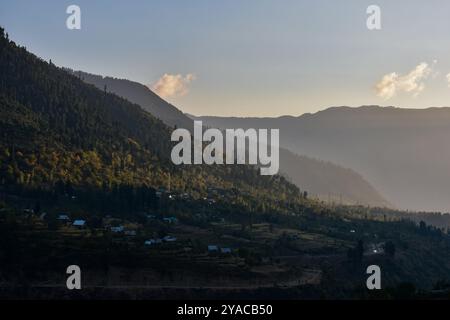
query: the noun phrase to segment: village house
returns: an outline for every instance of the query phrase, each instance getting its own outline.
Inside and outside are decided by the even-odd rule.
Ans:
[[[172,216],[170,217],[163,218],[163,221],[170,224],[176,224],[178,221],[179,220],[175,217]]]
[[[231,254],[232,252],[231,248],[224,247],[220,248],[221,255],[222,254]]]
[[[81,219],[77,219],[79,220],[75,220],[72,225],[77,228],[81,229],[86,227],[86,221]]]
[[[58,221],[65,222],[69,222],[70,220],[69,216],[66,214],[59,214],[57,218]]]
[[[125,229],[124,226],[115,226],[110,228],[111,232],[116,233],[122,233],[124,230]]]
[[[213,253],[217,253],[219,250],[218,246],[216,245],[208,245],[208,252]]]
[[[145,246],[150,246],[157,245],[162,243],[162,239],[148,239],[150,240],[146,240],[144,243]]]
[[[166,236],[162,239],[166,242],[173,242],[177,241],[177,238],[172,236]]]

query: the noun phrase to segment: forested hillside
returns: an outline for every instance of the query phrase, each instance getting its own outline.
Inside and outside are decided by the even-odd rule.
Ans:
[[[209,186],[229,189],[238,188],[245,194],[276,199],[299,199],[299,190],[280,177],[261,177],[256,168],[245,166],[204,166],[174,167],[170,161],[170,129],[162,122],[136,105],[114,94],[97,89],[62,69],[31,54],[8,39],[4,31],[0,29],[0,106],[2,115],[0,122],[1,147],[0,152],[1,179],[2,185],[18,185],[30,188],[49,188],[58,183],[78,187],[100,188],[110,190],[120,185],[135,187],[169,187],[173,190],[188,191],[195,196],[205,195]]]

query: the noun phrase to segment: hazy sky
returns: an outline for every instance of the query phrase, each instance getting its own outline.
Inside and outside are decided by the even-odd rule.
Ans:
[[[11,38],[46,60],[51,59],[55,64],[98,74],[130,79],[149,85],[185,112],[201,115],[267,116],[288,114],[297,115],[339,105],[359,106],[365,104],[395,105],[401,107],[425,107],[450,105],[450,89],[446,76],[450,71],[450,1],[398,1],[358,0],[350,1],[218,0],[102,1],[97,0],[43,1],[0,0],[0,25],[5,27]],[[366,7],[374,3],[381,7],[382,30],[369,31],[366,26]],[[71,4],[80,5],[82,30],[67,30],[66,25],[66,7]]]

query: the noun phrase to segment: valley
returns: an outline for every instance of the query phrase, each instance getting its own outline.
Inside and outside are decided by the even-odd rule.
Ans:
[[[255,165],[175,165],[169,160],[173,144],[170,137],[174,128],[133,102],[107,90],[85,83],[82,78],[39,58],[13,42],[0,30],[0,212],[0,297],[7,299],[94,299],[123,298],[130,299],[205,298],[338,299],[393,299],[418,297],[437,298],[448,295],[450,267],[450,240],[445,215],[441,221],[429,213],[416,214],[382,206],[326,202],[309,194],[307,188],[294,184],[283,175],[263,176]],[[319,163],[319,169],[311,170],[318,174],[330,167],[329,181],[333,181],[333,173],[339,172],[352,181],[359,181],[358,188],[377,202],[385,203],[382,197],[358,175],[326,163]],[[68,265],[80,265],[86,290],[72,291],[64,287]],[[372,292],[366,290],[367,265],[378,264],[383,271],[383,290]],[[304,163],[318,163],[314,160],[303,158]]]

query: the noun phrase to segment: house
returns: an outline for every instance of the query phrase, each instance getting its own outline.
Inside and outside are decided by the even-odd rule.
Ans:
[[[86,221],[84,220],[78,219],[80,220],[75,220],[72,225],[75,227],[80,228],[84,228],[86,225]]]
[[[150,246],[160,244],[162,243],[162,240],[160,239],[148,239],[150,240],[146,240],[144,243],[145,246]]]
[[[190,195],[187,193],[183,193],[181,196],[181,198],[185,200],[190,199]]]
[[[221,249],[220,247],[220,252],[223,254],[231,254],[232,252],[231,248],[223,247]]]
[[[70,220],[69,216],[66,214],[59,214],[57,218],[58,221],[65,222],[69,222]]]
[[[174,242],[178,239],[176,237],[170,236],[166,236],[162,239],[166,242]]]
[[[179,220],[175,217],[165,217],[167,218],[163,218],[163,221],[170,224],[176,224],[178,221]]]
[[[216,245],[208,245],[208,252],[218,252],[219,250],[218,246]]]
[[[112,227],[110,228],[111,232],[116,233],[120,233],[124,231],[124,227],[122,226],[115,226],[117,227]]]

